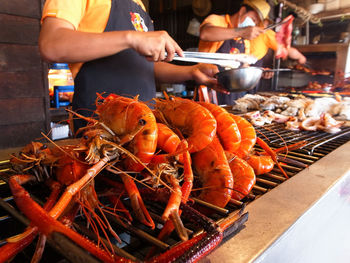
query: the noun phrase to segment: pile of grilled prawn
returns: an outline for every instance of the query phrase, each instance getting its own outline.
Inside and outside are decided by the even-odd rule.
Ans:
[[[39,261],[47,238],[54,232],[62,233],[84,249],[103,262],[132,262],[114,252],[110,235],[119,242],[120,239],[108,220],[106,214],[114,216],[122,224],[131,224],[135,220],[154,230],[155,224],[143,200],[151,200],[165,204],[162,218],[164,224],[157,238],[164,239],[175,230],[182,242],[165,253],[158,255],[149,254],[147,262],[167,262],[178,261],[195,262],[206,255],[221,242],[223,230],[228,227],[229,223],[217,225],[205,215],[190,207],[188,203],[192,196],[220,207],[225,207],[231,199],[241,200],[248,195],[255,183],[257,175],[271,171],[275,164],[280,167],[277,161],[276,152],[270,149],[267,143],[257,137],[254,127],[244,118],[229,113],[224,109],[214,104],[167,96],[163,99],[154,99],[154,110],[136,98],[129,98],[111,94],[105,98],[99,93],[96,102],[96,118],[88,118],[72,111],[77,118],[82,118],[89,123],[77,132],[82,135],[77,144],[58,146],[52,142],[50,147],[40,142],[32,142],[25,146],[19,154],[11,156],[12,173],[9,179],[9,184],[17,206],[31,222],[23,233],[7,239],[7,243],[0,248],[0,262],[6,262],[31,243],[39,234],[38,245],[32,261]],[[94,243],[74,230],[73,225],[74,219],[78,213],[83,213],[96,235],[104,237],[107,241]],[[51,189],[51,193],[43,207],[35,202],[24,187],[27,182],[39,182]],[[197,237],[190,237],[182,222],[183,217],[203,225],[205,232]],[[111,202],[113,206],[104,205],[95,190],[95,179],[99,180],[110,188],[103,195]],[[265,150],[258,155],[252,149],[257,142]],[[133,211],[129,211],[123,203],[123,195],[130,203]],[[114,176],[104,177],[104,170]],[[193,189],[194,184],[202,186],[198,189]]]

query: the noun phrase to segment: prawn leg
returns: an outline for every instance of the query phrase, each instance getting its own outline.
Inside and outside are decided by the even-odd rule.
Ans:
[[[279,163],[277,159],[277,154],[269,147],[267,143],[258,137],[257,137],[256,141],[260,147],[262,147],[266,152],[272,159],[278,167],[282,173],[286,178],[290,178],[288,176]]]
[[[126,190],[130,198],[131,204],[132,207],[138,220],[144,224],[154,229],[155,225],[153,220],[149,214],[149,213],[143,201],[139,191],[133,179],[128,176],[124,174],[120,174],[121,178],[124,184]]]
[[[31,244],[35,237],[37,236],[38,232],[38,228],[33,226],[28,228],[21,235],[20,240],[19,240],[15,242],[9,242],[1,247],[0,250],[0,262],[7,262],[12,258],[18,253],[28,246],[30,244]]]
[[[57,210],[58,208],[54,209],[54,213],[51,213],[52,209],[48,214],[44,209],[31,199],[29,194],[20,184],[16,177],[12,177],[9,181],[10,187],[14,197],[16,203],[19,209],[31,220],[32,224],[38,227],[40,233],[45,234],[48,238],[54,232],[58,232],[68,237],[81,247],[85,249],[98,258],[104,262],[115,262],[120,260],[124,260],[115,255],[113,257],[103,250],[102,250],[89,240],[80,235],[79,234],[55,219],[50,214],[58,215]]]
[[[170,176],[169,180],[172,186],[172,190],[166,207],[164,212],[161,218],[167,222],[171,222],[168,220],[170,219],[174,226],[177,233],[181,240],[185,241],[188,240],[188,235],[186,229],[185,229],[181,220],[180,217],[181,211],[180,213],[179,207],[181,203],[181,198],[182,194],[180,186],[176,178],[175,177],[170,175]],[[167,231],[171,231],[174,229],[170,229]]]
[[[35,225],[31,225],[22,233],[13,237],[8,238],[7,241],[8,243],[0,248],[0,262],[6,262],[12,258],[18,253],[28,246],[34,239],[38,233],[38,229]],[[52,191],[45,204],[43,208],[45,211],[49,211],[55,203],[62,188],[60,184],[56,182],[50,182],[49,185]],[[38,243],[38,244],[34,254],[33,259],[39,261],[42,255],[43,249],[45,245],[45,241],[40,242],[40,237]],[[25,183],[33,179],[32,175],[15,175],[20,183]],[[46,240],[45,238],[41,238],[42,239]]]
[[[191,165],[191,159],[190,154],[187,150],[181,155],[183,156],[184,172],[184,181],[181,187],[181,193],[182,195],[181,200],[183,204],[186,204],[189,198],[192,189],[193,183],[193,173]],[[188,240],[188,234],[186,230],[183,225],[181,220],[179,220],[182,212],[181,208],[178,211],[178,215],[173,215],[170,219],[172,220],[167,220],[157,238],[163,240],[170,235],[175,228],[181,240]],[[146,258],[150,258],[156,252],[156,247],[153,247],[148,254]],[[186,149],[188,144],[183,139]],[[181,222],[181,224],[176,223]]]
[[[57,219],[62,213],[72,199],[75,194],[77,193],[93,179],[104,167],[108,162],[109,161],[109,157],[105,156],[107,157],[104,157],[98,162],[90,168],[89,168],[84,176],[74,183],[68,186],[66,190],[60,198],[54,207],[50,210],[49,215],[55,219]]]
[[[182,212],[178,208],[181,202],[182,203],[186,204],[190,195],[192,189],[193,183],[193,173],[192,171],[190,154],[187,150],[183,153],[184,169],[184,181],[181,187],[180,191],[176,196],[181,198],[176,200],[180,202],[176,202],[177,213],[172,213],[171,221],[168,220],[165,224],[160,234],[159,233],[159,238],[163,238],[171,233],[175,228],[180,238],[184,241],[188,239],[188,234],[181,221],[180,216]],[[170,198],[169,203],[175,203]],[[184,140],[185,147],[187,147],[187,142]]]
[[[278,153],[282,153],[290,151],[299,149],[305,146],[308,143],[305,141],[301,141],[293,144],[278,148],[273,150],[276,154]],[[262,153],[262,154],[266,154],[266,151]]]

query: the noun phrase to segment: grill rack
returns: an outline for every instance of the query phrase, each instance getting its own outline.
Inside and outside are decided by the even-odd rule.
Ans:
[[[329,134],[322,132],[313,132],[305,131],[297,132],[284,130],[284,124],[273,124],[262,127],[255,127],[258,132],[258,136],[265,140],[268,139],[269,145],[273,148],[277,148],[294,143],[301,140],[306,140],[307,144],[302,148],[298,150],[291,151],[286,154],[279,154],[280,161],[288,176],[292,177],[340,146],[350,140],[350,127],[343,128],[342,131],[336,134]],[[252,191],[243,201],[231,200],[225,208],[212,207],[215,211],[211,217],[218,223],[231,215],[237,215],[242,211],[242,207],[258,198],[275,187],[287,180],[277,168],[273,168],[272,172],[257,176],[257,181]],[[136,260],[140,260],[146,255],[148,246],[145,245],[144,239],[150,244],[155,244],[164,251],[180,241],[172,237],[172,240],[165,242],[157,240],[156,236],[145,227],[141,225],[137,225],[131,229],[125,230],[125,236],[122,232],[123,245],[116,248],[122,254],[126,257]],[[22,215],[22,223],[18,223],[21,221],[21,214],[15,210],[10,211],[3,209],[8,208],[15,207],[11,194],[5,181],[1,181],[0,186],[2,198],[0,202],[0,223],[1,229],[7,229],[6,225],[16,224],[15,231],[10,228],[10,232],[0,236],[0,245],[5,244],[4,238],[16,234],[20,233],[17,226],[19,224],[24,228],[23,224],[25,220]],[[70,241],[62,235],[57,234],[45,249],[44,258],[49,258],[53,262],[64,262],[64,258],[68,258],[71,262],[96,262],[96,260],[84,251],[79,252],[79,248],[75,244],[71,244],[74,248],[74,258],[62,252],[62,248],[57,248],[56,243],[69,243]],[[31,246],[15,258],[13,262],[29,262],[35,247]],[[240,218],[228,238],[231,238],[242,226],[247,219],[247,215]],[[162,223],[156,210],[152,205],[146,204],[152,206],[152,216],[158,224]],[[82,224],[75,224],[75,227],[86,235],[91,234]],[[0,172],[6,172],[7,160],[0,163]],[[195,202],[201,205],[208,206],[198,200],[194,199]],[[195,229],[190,232],[200,233],[201,230]],[[258,147],[256,147],[257,152],[262,150]]]

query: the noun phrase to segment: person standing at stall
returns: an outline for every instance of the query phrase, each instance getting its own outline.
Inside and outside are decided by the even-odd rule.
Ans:
[[[200,40],[198,50],[201,52],[226,53],[232,54],[241,53],[250,54],[250,44],[249,40],[256,38],[265,30],[260,26],[263,20],[267,17],[270,10],[269,4],[264,0],[244,0],[243,3],[238,12],[233,14],[219,15],[211,14],[202,23],[200,27]],[[245,93],[233,93],[229,94],[217,93],[218,104],[224,104],[231,105],[235,99],[240,97]]]
[[[46,60],[52,62],[69,62],[74,79],[75,89],[73,100],[73,110],[90,117],[95,107],[96,93],[115,93],[120,95],[131,96],[140,95],[139,100],[146,101],[154,98],[156,93],[155,82],[172,83],[179,83],[189,80],[194,80],[198,83],[216,87],[217,81],[213,76],[219,71],[215,65],[199,64],[192,66],[179,66],[167,63],[173,59],[175,53],[182,56],[182,50],[174,40],[164,31],[153,31],[153,23],[140,0],[47,0],[43,9],[42,24],[39,39],[39,47],[42,57]],[[75,120],[74,125],[75,131],[86,124],[81,120]]]
[[[250,40],[250,54],[254,56],[258,59],[257,63],[253,66],[268,68],[272,68],[273,63],[274,52],[276,52],[278,48],[278,43],[276,37],[276,32],[271,29],[266,29],[264,32],[254,39]],[[290,47],[286,52],[289,58],[296,61],[300,64],[306,64],[306,57],[294,47]],[[265,74],[265,77],[257,85],[252,92],[255,92],[263,86],[264,86],[264,81],[273,77],[273,72],[266,72],[270,74]],[[264,19],[263,24],[264,28],[268,27],[271,23],[271,19]],[[270,81],[266,86],[271,86]]]
[[[272,49],[273,51],[277,51],[278,45],[276,38],[276,32],[271,29],[267,29],[261,34],[255,38],[250,40],[250,54],[254,56],[258,59],[258,61],[262,60],[268,52],[269,49]],[[306,63],[306,59],[304,55],[295,48],[294,47],[290,47],[287,51],[288,57],[291,59],[295,60],[300,64],[304,64]],[[263,24],[265,29],[270,24],[270,20],[268,19],[264,19]],[[263,65],[258,65],[261,66]]]

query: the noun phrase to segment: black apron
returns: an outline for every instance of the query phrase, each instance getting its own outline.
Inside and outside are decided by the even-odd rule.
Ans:
[[[72,105],[73,110],[85,116],[92,116],[95,109],[96,92],[105,94],[114,93],[120,95],[129,97],[139,95],[139,99],[143,101],[149,100],[155,97],[156,92],[154,75],[154,63],[146,60],[144,56],[139,55],[134,49],[128,49],[111,56],[87,62],[83,64],[75,79],[75,88]],[[154,29],[152,21],[148,14],[137,4],[131,0],[112,0],[111,8],[109,18],[104,32],[115,31],[133,30],[144,31],[153,31]],[[80,120],[74,120],[74,127],[76,132],[78,128],[85,126],[87,122]]]
[[[245,53],[245,46],[244,41],[241,37],[236,39],[232,39],[224,41],[224,42],[216,52],[217,53],[230,53],[228,54],[237,53]],[[225,105],[223,104],[229,105],[233,105],[233,101],[245,95],[247,93],[245,92],[232,92],[228,95],[220,92],[217,92],[218,104],[221,105]],[[219,66],[219,71],[223,71],[225,69],[220,67]]]

